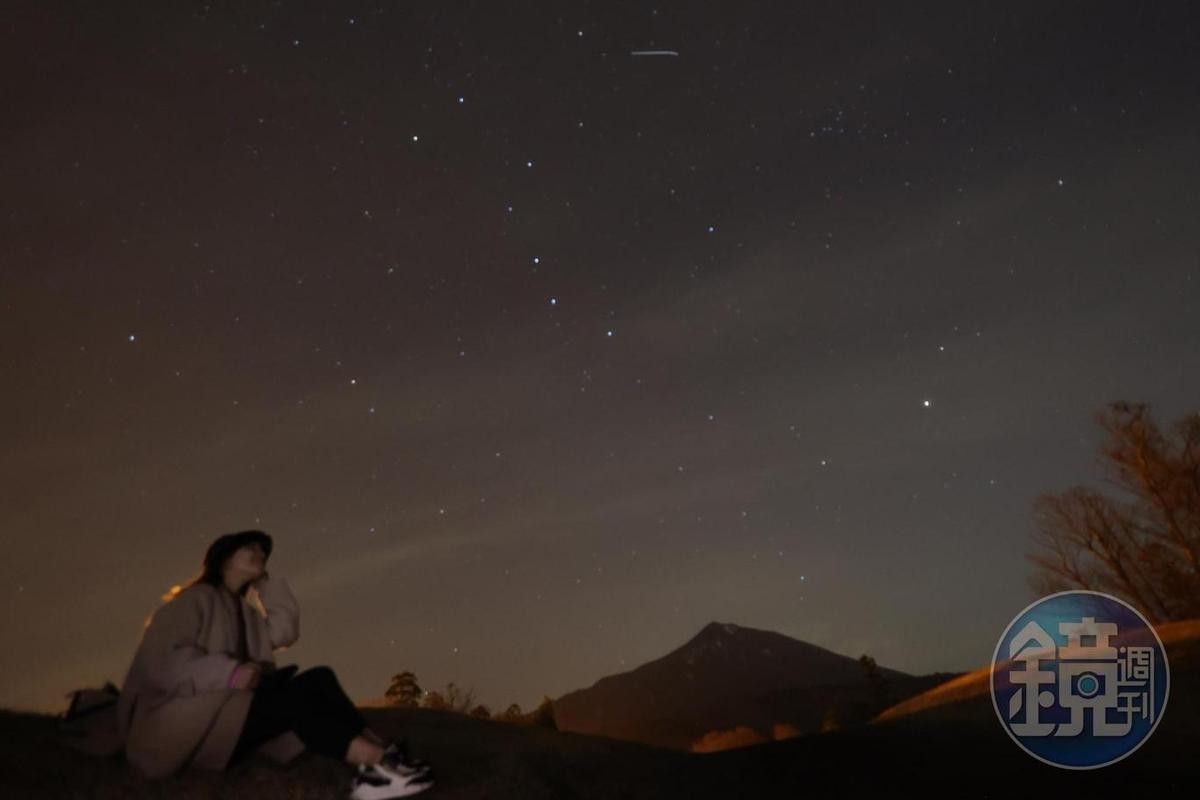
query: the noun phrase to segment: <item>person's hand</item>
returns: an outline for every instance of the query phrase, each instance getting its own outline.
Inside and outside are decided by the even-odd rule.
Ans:
[[[253,689],[257,687],[260,681],[261,672],[261,668],[257,663],[251,662],[245,662],[238,665],[232,680],[232,687],[239,689]]]

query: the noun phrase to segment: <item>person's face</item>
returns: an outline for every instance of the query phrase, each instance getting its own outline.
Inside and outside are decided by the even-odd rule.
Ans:
[[[226,583],[236,588],[240,588],[243,583],[261,576],[265,568],[266,557],[265,552],[259,543],[253,543],[241,547],[234,552],[225,563],[224,572]]]

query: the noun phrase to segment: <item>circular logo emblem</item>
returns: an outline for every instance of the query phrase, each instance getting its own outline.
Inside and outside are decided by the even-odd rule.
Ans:
[[[1131,754],[1148,739],[1160,720],[1167,703],[1170,677],[1165,648],[1152,626],[1135,608],[1118,598],[1102,593],[1082,590],[1057,593],[1034,602],[1012,620],[999,639],[992,660],[990,687],[994,711],[1010,736],[1025,752],[1045,763],[1069,769],[1093,769],[1114,763]]]

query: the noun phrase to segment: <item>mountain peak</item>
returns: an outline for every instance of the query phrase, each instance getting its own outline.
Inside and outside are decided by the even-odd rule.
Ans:
[[[703,627],[698,635],[732,635],[743,629],[733,623],[724,623],[713,621]]]
[[[592,687],[568,693],[554,701],[555,718],[560,730],[587,732],[684,749],[707,731],[758,723],[768,728],[789,713],[812,731],[820,730],[825,709],[839,703],[868,702],[872,688],[858,660],[774,631],[714,620],[706,624],[681,646],[630,671],[601,678]],[[904,676],[880,667],[888,678]]]
[[[712,621],[706,625],[676,652],[682,653],[688,661],[705,652],[725,650],[727,644],[738,646],[746,645],[757,638],[751,634],[763,633],[731,623]]]

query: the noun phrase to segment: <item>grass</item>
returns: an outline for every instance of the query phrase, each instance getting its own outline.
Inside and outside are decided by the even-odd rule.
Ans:
[[[640,744],[425,709],[362,709],[371,726],[383,735],[407,740],[414,755],[430,760],[437,768],[438,782],[420,798],[511,798],[515,800],[688,798],[939,797],[1006,798],[1033,791],[1046,796],[1104,798],[1193,796],[1200,781],[1196,747],[1200,737],[1200,648],[1195,641],[1173,646],[1171,696],[1163,720],[1151,738],[1129,758],[1099,770],[1069,771],[1042,764],[1018,749],[998,724],[987,694],[875,724],[710,754],[684,753]],[[82,755],[54,742],[55,717],[0,711],[0,798],[87,798],[91,800],[200,800],[338,800],[347,796],[352,767],[308,753],[285,767],[257,758],[222,773],[188,771],[166,781],[146,781],[121,758],[99,759]]]

